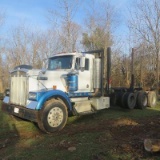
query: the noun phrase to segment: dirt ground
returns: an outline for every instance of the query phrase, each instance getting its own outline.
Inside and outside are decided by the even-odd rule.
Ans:
[[[61,134],[68,134],[69,136],[73,136],[78,133],[94,132],[98,132],[102,134],[97,138],[97,143],[101,143],[102,146],[106,146],[106,144],[110,147],[112,154],[121,154],[128,153],[132,155],[133,159],[134,160],[146,159],[153,160],[158,158],[158,156],[160,160],[160,153],[149,153],[145,151],[144,146],[144,140],[148,138],[153,139],[160,139],[160,116],[152,116],[154,117],[145,118],[137,120],[133,120],[128,118],[122,118],[111,120],[102,120],[97,123],[98,124],[90,125],[84,124],[76,126],[71,125],[61,132]],[[98,157],[97,155],[94,159],[101,160],[106,151],[104,148],[104,152],[102,151]],[[120,157],[119,160],[121,159]]]
[[[147,153],[144,149],[144,139],[149,138],[160,139],[160,118],[159,116],[156,116],[148,118],[146,117],[142,119],[135,120],[128,118],[111,119],[109,120],[99,119],[97,123],[96,119],[94,124],[90,125],[90,123],[85,123],[85,121],[81,121],[74,123],[69,124],[61,131],[57,133],[54,133],[54,136],[61,136],[66,135],[73,138],[74,136],[79,135],[82,133],[99,133],[96,139],[94,139],[94,142],[103,147],[102,151],[99,153],[93,154],[90,159],[93,160],[101,160],[105,159],[107,150],[108,151],[115,155],[122,155],[125,153],[130,154],[132,158],[132,160],[139,160],[144,159],[151,160],[160,159],[160,153]],[[44,136],[44,133],[40,132],[33,133],[35,134],[22,132],[21,133],[19,138],[25,139],[37,137],[39,136],[42,137]],[[66,149],[74,145],[75,146],[77,147],[79,143],[78,140],[73,142],[75,143],[74,144],[70,143],[70,144],[64,142],[63,145],[61,144],[58,146],[60,150],[66,148]],[[10,138],[10,140],[9,144],[12,145],[12,140],[14,144],[14,142],[16,137],[14,138]],[[118,160],[127,160],[127,158],[118,158]],[[0,153],[1,151],[3,152],[4,151],[0,149]],[[50,146],[50,144],[47,145]],[[94,115],[93,118],[94,120]]]

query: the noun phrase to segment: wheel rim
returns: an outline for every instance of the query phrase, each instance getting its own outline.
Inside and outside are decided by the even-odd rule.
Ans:
[[[63,115],[64,117],[62,109],[58,107],[55,107],[51,109],[48,114],[47,121],[48,119],[48,124],[52,127],[57,127],[61,124],[63,120]]]
[[[135,97],[136,96],[132,95],[128,98],[128,105],[129,109],[133,109],[135,106]]]
[[[145,107],[147,106],[147,99],[146,95],[144,95],[142,100],[144,108]]]

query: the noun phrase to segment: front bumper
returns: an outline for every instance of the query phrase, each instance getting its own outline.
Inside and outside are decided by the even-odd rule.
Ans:
[[[24,107],[11,104],[8,104],[3,102],[2,105],[2,111],[3,111],[9,114],[14,115],[21,118],[31,121],[36,122],[38,122],[39,113],[40,111],[29,109],[28,109]]]

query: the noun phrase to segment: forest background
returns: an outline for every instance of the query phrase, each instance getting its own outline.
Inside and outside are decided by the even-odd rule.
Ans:
[[[130,86],[131,64],[131,51],[134,47],[135,55],[134,67],[135,79],[135,84],[146,88],[151,87],[159,86],[159,69],[160,41],[160,0],[112,0],[50,0],[46,1],[42,0],[37,0],[33,1],[29,0],[16,1],[6,0],[2,0],[0,3],[0,92],[3,92],[9,85],[9,81],[10,71],[16,66],[23,64],[31,65],[35,68],[42,69],[43,60],[54,54],[62,52],[71,52],[75,51],[79,52],[84,51],[99,49],[103,48],[105,51],[107,47],[112,47],[112,86]]]

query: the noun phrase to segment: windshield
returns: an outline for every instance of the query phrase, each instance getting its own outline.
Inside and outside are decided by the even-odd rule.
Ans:
[[[49,61],[48,70],[52,70],[63,69],[71,69],[72,65],[72,62],[73,56],[69,55],[70,56],[57,56],[49,59]]]

